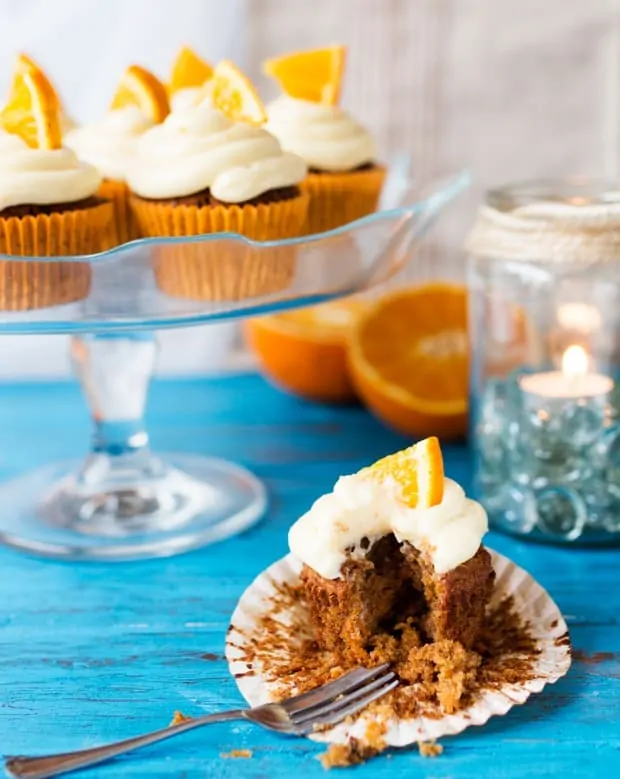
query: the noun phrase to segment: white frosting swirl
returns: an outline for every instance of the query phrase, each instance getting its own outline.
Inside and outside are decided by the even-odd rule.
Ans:
[[[93,166],[79,160],[72,150],[65,148],[52,150],[31,148],[18,136],[0,130],[0,210],[16,205],[41,205],[76,202],[89,197],[97,191],[101,182],[101,176]]]
[[[359,543],[366,537],[371,543],[392,532],[400,542],[407,541],[415,548],[428,554],[437,573],[444,574],[470,559],[475,555],[488,528],[486,512],[478,502],[468,499],[460,486],[450,479],[445,479],[443,500],[436,506],[429,508],[410,508],[396,498],[393,486],[378,483],[358,475],[340,477],[332,493],[322,496],[289,530],[289,547],[295,556],[326,579],[339,579],[342,565],[349,556],[360,557],[365,554]]]
[[[244,123],[234,123],[211,106],[209,97],[196,106],[172,112],[163,123],[146,132],[138,142],[138,154],[129,169],[128,184],[137,195],[152,199],[183,197],[209,188],[214,198],[229,203],[245,202],[270,190],[296,185],[305,177],[307,170],[305,163],[295,154],[283,153],[278,140],[264,130]]]
[[[137,139],[153,125],[152,121],[142,113],[137,106],[129,106],[111,111],[100,122],[84,125],[68,131],[64,140],[66,146],[74,150],[79,157],[97,167],[104,178],[124,181],[129,163],[136,152]]]
[[[170,95],[169,101],[171,111],[180,111],[194,107],[207,98],[211,102],[212,90],[212,80],[210,80],[200,86],[182,88],[177,90]]]
[[[266,128],[279,139],[284,149],[297,154],[303,158],[309,167],[327,171],[349,171],[374,160],[376,155],[374,142],[369,132],[340,107],[323,105],[282,95],[267,106],[268,120]]]

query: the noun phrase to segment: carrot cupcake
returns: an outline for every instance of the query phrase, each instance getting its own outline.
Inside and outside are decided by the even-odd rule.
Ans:
[[[115,234],[111,243],[120,244],[139,237],[137,226],[130,214],[126,177],[129,163],[135,154],[138,138],[156,123],[163,121],[169,110],[165,88],[152,73],[134,64],[126,70],[108,113],[99,122],[83,125],[67,132],[64,141],[66,146],[74,150],[80,158],[94,165],[99,171],[103,180],[98,194],[114,202]]]
[[[0,113],[0,253],[25,257],[51,257],[97,253],[105,244],[112,217],[111,205],[96,195],[102,179],[94,167],[79,160],[73,151],[61,147],[61,125],[58,104],[48,80],[40,70],[32,68],[15,73],[9,102]],[[0,307],[4,310],[21,310],[68,303],[86,297],[90,284],[90,265],[83,262],[0,260]]]
[[[267,129],[279,139],[283,148],[302,157],[309,167],[309,173],[303,185],[310,197],[308,232],[315,233],[330,230],[370,214],[376,210],[385,175],[385,168],[376,162],[376,151],[374,141],[370,133],[343,109],[337,105],[345,55],[343,46],[298,53],[267,61],[264,66],[266,72],[278,80],[285,93],[267,106],[268,118]]]
[[[229,63],[222,63],[215,71],[213,96],[198,105],[172,112],[162,124],[146,132],[139,140],[136,157],[129,170],[128,182],[132,192],[132,209],[145,236],[188,236],[222,232],[238,233],[256,240],[264,241],[296,237],[303,229],[307,213],[307,196],[298,188],[306,173],[306,165],[297,155],[283,152],[277,139],[256,125],[265,115],[251,84]],[[156,267],[159,286],[169,294],[198,299],[226,299],[265,294],[286,286],[292,275],[295,254],[287,247],[263,252],[260,259],[246,246],[230,241],[226,247],[213,247],[208,243],[162,247]]]
[[[387,457],[353,475],[341,477],[331,493],[318,499],[309,511],[293,525],[288,536],[291,552],[304,564],[301,575],[317,640],[321,648],[333,651],[337,660],[366,663],[374,649],[387,644],[397,649],[401,639],[405,655],[411,648],[404,635],[414,630],[419,634],[419,643],[456,642],[469,649],[475,641],[483,625],[486,607],[493,589],[494,575],[490,554],[481,544],[487,529],[487,515],[479,503],[466,498],[461,486],[444,477],[441,453],[437,439],[431,437],[406,450]]]

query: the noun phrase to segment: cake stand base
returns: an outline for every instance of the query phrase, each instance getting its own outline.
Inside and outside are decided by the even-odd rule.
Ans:
[[[0,486],[0,540],[9,546],[41,556],[70,560],[98,560],[113,561],[170,556],[227,538],[255,524],[265,512],[267,503],[265,488],[257,478],[244,469],[227,461],[185,454],[167,456],[165,461],[151,455],[143,462],[132,462],[132,454],[111,459],[104,455],[93,454],[85,463],[55,463]]]

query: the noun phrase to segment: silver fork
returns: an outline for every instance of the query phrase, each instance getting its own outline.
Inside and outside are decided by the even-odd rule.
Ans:
[[[24,779],[43,779],[94,765],[145,746],[159,742],[204,725],[225,721],[245,719],[279,733],[294,735],[307,735],[317,727],[334,725],[350,715],[356,714],[363,708],[395,688],[399,684],[396,675],[389,670],[389,664],[384,664],[371,669],[357,668],[334,681],[312,690],[279,703],[269,703],[250,709],[240,709],[203,716],[143,735],[104,746],[67,753],[39,757],[13,756],[4,758],[7,775]]]

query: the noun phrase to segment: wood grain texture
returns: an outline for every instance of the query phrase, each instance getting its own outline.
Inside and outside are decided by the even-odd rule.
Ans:
[[[6,550],[0,550],[0,747],[3,753],[40,753],[86,747],[167,724],[176,708],[189,715],[240,705],[240,696],[221,656],[228,619],[240,594],[256,574],[285,551],[288,525],[339,476],[407,443],[386,431],[361,409],[330,410],[288,397],[251,375],[211,381],[156,382],[150,400],[150,423],[155,447],[209,453],[241,461],[267,481],[271,499],[268,517],[249,533],[204,550],[168,560],[116,565],[70,565],[29,559]],[[488,543],[526,568],[551,592],[567,617],[578,658],[567,678],[487,726],[444,741],[445,754],[433,761],[419,757],[416,750],[391,753],[356,771],[355,776],[385,778],[402,775],[457,779],[514,779],[525,776],[615,777],[620,774],[620,589],[618,585],[618,550],[587,551],[530,545],[491,533]],[[322,747],[297,739],[284,739],[244,724],[213,726],[92,771],[94,777],[242,777],[281,779],[292,776],[317,777],[325,775],[316,758]],[[0,386],[1,478],[7,477],[56,458],[79,455],[85,446],[89,423],[75,386],[66,384]],[[469,485],[469,456],[464,446],[450,446],[445,451],[448,474]],[[219,754],[238,748],[251,749],[252,759],[222,759]]]

